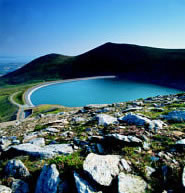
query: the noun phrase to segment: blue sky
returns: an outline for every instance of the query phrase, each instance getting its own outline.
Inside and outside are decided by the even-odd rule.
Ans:
[[[68,55],[78,55],[102,44],[106,42],[125,43],[144,45],[157,47],[172,48],[185,48],[185,0],[0,0],[0,55],[9,56],[38,56],[50,53],[58,53]]]

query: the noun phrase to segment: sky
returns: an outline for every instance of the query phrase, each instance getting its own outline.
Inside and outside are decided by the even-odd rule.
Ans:
[[[185,48],[185,0],[0,0],[0,56],[39,56],[51,53],[56,53],[74,56],[82,53],[108,42],[121,43],[125,43],[165,48]]]

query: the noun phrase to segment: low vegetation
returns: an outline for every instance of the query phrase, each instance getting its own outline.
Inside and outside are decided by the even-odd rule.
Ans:
[[[25,104],[24,103],[23,97],[24,91],[22,91],[18,92],[18,93],[14,95],[13,100],[17,103],[21,105]]]
[[[15,93],[17,93],[13,98],[14,101],[19,104],[24,104],[23,99],[23,93],[29,88],[34,86],[36,84],[22,84],[18,85],[5,85],[1,87],[0,88],[0,122],[4,122],[8,121],[15,120],[17,111],[18,111],[18,107],[11,103],[10,100],[10,96],[14,94]]]

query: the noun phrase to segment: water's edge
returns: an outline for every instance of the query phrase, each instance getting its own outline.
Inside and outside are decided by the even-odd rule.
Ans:
[[[24,100],[26,104],[30,107],[34,107],[36,106],[32,103],[31,99],[31,95],[37,90],[43,87],[45,87],[51,85],[62,83],[65,83],[70,82],[83,80],[98,79],[112,78],[116,78],[116,76],[115,75],[112,75],[108,76],[98,76],[90,77],[80,78],[70,79],[55,81],[50,81],[43,83],[37,85],[28,89],[24,94]]]

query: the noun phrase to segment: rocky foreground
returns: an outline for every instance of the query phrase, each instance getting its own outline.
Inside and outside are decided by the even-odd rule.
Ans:
[[[108,105],[90,105],[76,110],[63,112],[55,114],[48,113],[29,118],[12,126],[0,129],[0,193],[6,193],[14,192],[17,193],[27,193],[29,192],[42,193],[141,193],[147,192],[166,193],[185,193],[185,94],[178,94],[176,95],[160,96],[128,102]]]

